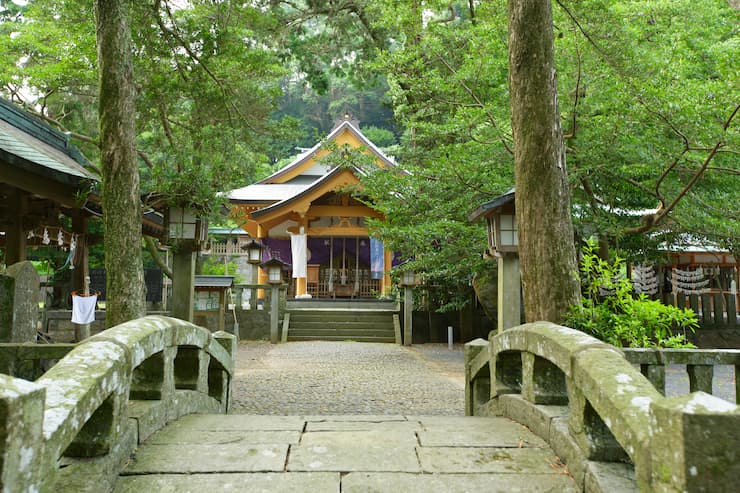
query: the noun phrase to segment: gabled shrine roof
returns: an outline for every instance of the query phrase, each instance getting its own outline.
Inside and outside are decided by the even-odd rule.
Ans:
[[[326,143],[333,141],[345,131],[351,133],[363,146],[369,150],[381,161],[382,165],[390,167],[396,167],[395,162],[387,156],[374,144],[349,120],[344,120],[332,130],[332,132],[322,141],[318,143],[310,149],[300,154],[289,164],[278,171],[258,182],[262,184],[278,183],[280,179],[295,172],[314,158]],[[307,173],[311,176],[318,178],[322,175]],[[314,171],[315,166],[306,171]]]
[[[5,100],[0,99],[0,161],[27,173],[40,175],[66,185],[76,185],[85,180],[99,180],[97,173],[91,170],[91,164],[70,141],[70,137]]]
[[[258,203],[258,204],[279,202],[294,196],[300,193],[312,185],[310,184],[265,184],[259,183],[236,189],[228,192],[228,199],[233,203]]]
[[[252,213],[252,217],[259,217],[269,214],[274,211],[279,210],[292,203],[301,199],[322,188],[324,185],[332,183],[341,174],[348,171],[357,176],[363,174],[356,168],[337,168],[332,169],[329,173],[321,177],[314,182],[297,193],[280,201],[263,208]],[[277,185],[270,185],[271,188]]]

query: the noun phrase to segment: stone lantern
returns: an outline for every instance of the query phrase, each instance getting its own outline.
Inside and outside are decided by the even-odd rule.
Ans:
[[[485,216],[487,226],[488,240],[487,258],[496,258],[498,265],[498,301],[497,305],[498,331],[521,325],[521,281],[518,252],[519,241],[515,207],[515,192],[513,188],[505,194],[493,200],[482,205],[469,216],[470,222]]]
[[[262,263],[262,253],[265,248],[263,244],[254,238],[250,238],[248,242],[241,247],[242,250],[247,252],[247,260],[249,264],[256,265]]]
[[[271,259],[259,265],[267,271],[268,276],[267,281],[271,286],[270,326],[270,335],[271,343],[276,344],[278,341],[278,321],[279,299],[279,290],[283,283],[283,270],[289,266],[289,265],[276,258]]]
[[[420,283],[416,272],[410,269],[406,269],[401,272],[400,284],[404,289],[404,320],[403,345],[407,346],[412,345],[413,335],[413,288]]]

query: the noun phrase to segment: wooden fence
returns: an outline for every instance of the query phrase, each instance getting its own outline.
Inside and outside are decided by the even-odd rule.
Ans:
[[[660,299],[664,304],[676,306],[682,308],[691,308],[697,315],[699,320],[699,324],[702,329],[735,329],[740,328],[740,315],[738,312],[738,304],[737,295],[732,293],[707,293],[698,295],[696,294],[689,295],[683,294],[664,293]]]

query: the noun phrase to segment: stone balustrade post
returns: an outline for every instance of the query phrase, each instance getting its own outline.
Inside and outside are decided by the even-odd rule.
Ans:
[[[130,395],[130,399],[135,400],[162,400],[170,397],[175,388],[174,379],[174,361],[177,351],[177,347],[168,347],[144,361],[133,371]]]
[[[736,405],[702,392],[659,400],[651,404],[652,453],[652,487],[654,491],[727,491],[740,477],[740,462],[737,457],[740,446],[740,428],[736,425],[740,419],[740,408]]]
[[[220,402],[222,406],[223,412],[228,412],[231,402],[231,397],[233,394],[233,380],[229,376],[229,372],[219,366],[214,366],[209,369],[209,394]],[[237,353],[237,340],[235,336],[223,331],[213,333],[214,340],[225,349],[229,356],[234,365]],[[233,372],[233,367],[228,370]]]
[[[712,365],[687,364],[686,369],[689,379],[690,392],[702,391],[712,395],[712,385],[714,370],[714,366]]]
[[[465,391],[465,408],[467,417],[475,415],[475,408],[479,405],[483,404],[490,399],[490,373],[487,373],[488,378],[473,378],[471,366],[472,362],[484,351],[488,353],[489,342],[480,338],[469,342],[464,345],[464,362],[466,382]]]
[[[44,415],[45,388],[35,383],[0,374],[0,490],[5,491],[43,491],[43,482],[53,482],[53,472],[46,468],[46,451],[42,432]]]
[[[523,397],[533,404],[560,405],[564,405],[568,403],[568,399],[566,387],[565,377],[562,371],[550,361],[539,357],[531,353],[522,353],[522,385],[521,392]]]

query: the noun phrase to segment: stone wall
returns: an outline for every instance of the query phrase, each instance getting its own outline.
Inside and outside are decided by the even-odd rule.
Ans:
[[[237,319],[239,326],[239,335],[240,339],[253,340],[270,340],[270,310],[244,310],[238,309],[236,312]],[[233,323],[232,330],[233,332]]]
[[[9,266],[4,274],[0,274],[0,342],[34,342],[36,338],[38,314],[38,299],[40,287],[39,277],[31,262],[25,261]]]

